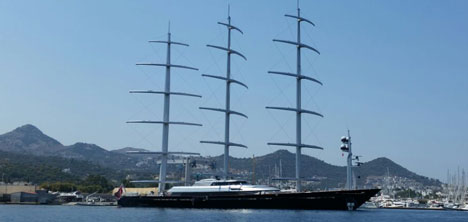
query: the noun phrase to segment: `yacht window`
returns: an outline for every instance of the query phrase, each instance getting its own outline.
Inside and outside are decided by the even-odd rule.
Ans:
[[[219,186],[234,185],[238,185],[247,184],[247,182],[245,181],[234,181],[230,182],[225,181],[221,182],[214,182],[210,185],[213,186]]]
[[[226,182],[215,182],[210,185],[212,186],[217,186],[230,185]]]

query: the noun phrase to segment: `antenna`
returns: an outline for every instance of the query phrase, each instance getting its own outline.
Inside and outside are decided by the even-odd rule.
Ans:
[[[342,144],[340,149],[344,152],[346,152],[348,153],[347,158],[347,172],[346,187],[349,191],[350,190],[353,188],[353,181],[352,162],[353,158],[352,149],[352,145],[350,133],[350,131],[348,128],[347,132],[347,136],[343,136],[341,139]],[[360,157],[356,157],[358,161],[359,158]]]
[[[170,101],[171,95],[187,96],[196,97],[202,97],[198,95],[171,91],[171,68],[177,68],[195,70],[199,70],[196,68],[181,65],[171,64],[171,45],[175,45],[188,46],[188,44],[171,41],[170,24],[169,20],[168,27],[168,36],[167,41],[148,41],[151,43],[162,43],[167,45],[167,54],[165,63],[140,63],[136,65],[165,67],[165,87],[164,91],[142,90],[131,90],[130,93],[139,93],[162,94],[164,97],[164,104],[163,121],[137,120],[127,121],[127,123],[162,124],[163,128],[162,137],[162,152],[130,152],[134,154],[150,154],[161,155],[161,163],[160,167],[159,180],[157,181],[152,180],[151,182],[158,182],[158,192],[161,197],[164,193],[166,183],[180,183],[178,182],[166,181],[166,173],[168,161],[168,155],[201,155],[197,153],[177,152],[168,152],[169,140],[169,125],[176,124],[180,125],[201,126],[201,124],[175,121],[170,121]]]
[[[299,0],[297,2],[297,16],[291,15],[284,15],[287,17],[297,19],[297,38],[296,42],[292,41],[273,39],[273,41],[283,43],[294,45],[297,47],[296,56],[296,73],[281,72],[275,71],[269,71],[268,73],[288,76],[296,78],[296,107],[292,108],[288,107],[275,107],[267,106],[266,109],[273,109],[278,110],[291,111],[296,113],[296,143],[267,143],[269,145],[296,147],[296,177],[293,179],[297,181],[296,188],[297,193],[302,191],[301,160],[301,154],[302,148],[323,149],[323,148],[318,146],[312,145],[302,144],[302,122],[301,118],[303,113],[315,115],[323,118],[323,115],[319,113],[303,109],[302,110],[301,90],[301,80],[305,79],[322,85],[321,82],[313,78],[303,75],[302,76],[301,59],[301,49],[303,48],[308,49],[320,55],[320,52],[314,48],[301,42],[301,22],[305,22],[315,26],[312,22],[300,16]]]
[[[247,118],[245,114],[231,110],[230,101],[231,83],[235,83],[247,88],[247,85],[239,81],[235,80],[231,78],[231,55],[233,54],[247,60],[245,56],[235,50],[231,49],[231,31],[235,30],[242,34],[244,33],[240,29],[236,27],[231,24],[230,9],[230,5],[228,5],[228,23],[217,22],[221,25],[227,27],[228,33],[228,38],[227,47],[224,47],[212,45],[207,45],[207,47],[218,49],[227,52],[227,60],[226,77],[211,75],[203,74],[202,76],[226,81],[226,90],[225,107],[224,109],[218,108],[200,107],[200,109],[220,112],[224,112],[225,116],[225,130],[224,141],[200,141],[201,143],[223,145],[224,147],[224,164],[223,175],[226,180],[229,176],[229,150],[231,146],[235,146],[240,147],[247,148],[247,146],[241,144],[230,142],[230,118],[231,114],[238,115]]]
[[[255,155],[253,155],[252,160],[252,184],[256,184],[256,173],[255,175],[256,162]]]

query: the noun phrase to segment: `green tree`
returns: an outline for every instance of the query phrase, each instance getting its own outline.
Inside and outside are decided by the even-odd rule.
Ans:
[[[83,189],[83,192],[96,192],[105,193],[109,192],[113,189],[113,185],[103,176],[99,175],[89,175],[83,182],[81,187],[79,188]]]
[[[123,186],[126,187],[135,187],[135,185],[134,184],[130,182],[131,181],[127,179],[123,179],[122,182]]]
[[[78,190],[78,186],[75,184],[68,182],[54,182],[52,183],[44,183],[40,185],[40,187],[51,191],[66,192],[72,192]]]

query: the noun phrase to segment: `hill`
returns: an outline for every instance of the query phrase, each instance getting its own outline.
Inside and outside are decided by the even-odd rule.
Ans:
[[[361,179],[356,180],[359,186],[371,186],[381,185],[388,172],[388,177],[405,178],[420,186],[431,186],[438,187],[442,184],[440,181],[423,176],[418,175],[401,166],[387,158],[382,157],[370,161],[355,169],[355,176]],[[345,187],[346,179],[346,167],[332,165],[316,158],[304,154],[301,159],[302,173],[304,178],[315,179],[321,182],[314,187],[323,188]],[[255,158],[255,178],[267,181],[268,178],[275,177],[275,167],[278,174],[281,160],[282,171],[282,177],[295,177],[295,154],[285,150],[278,150],[276,152]],[[254,163],[252,158],[236,158],[230,157],[230,166],[233,172],[252,172]],[[223,155],[209,158],[200,158],[201,161],[214,162],[218,169],[221,170],[223,163]]]
[[[140,156],[136,156],[128,155],[123,152],[118,151],[114,152],[109,151],[97,145],[84,143],[79,142],[69,146],[65,146],[56,140],[46,135],[36,127],[28,124],[17,128],[14,130],[0,136],[0,151],[26,155],[43,156],[51,156],[84,161],[88,161],[101,166],[118,170],[124,169],[143,170],[156,170],[156,166],[154,164],[150,164],[151,161]],[[134,148],[125,148],[121,150],[132,149]]]
[[[42,133],[39,129],[30,124],[19,127],[12,131],[2,135],[0,135],[0,150],[17,153],[30,153],[36,155],[52,155],[56,152],[61,150],[65,147],[61,143],[54,139]]]
[[[0,151],[0,173],[4,182],[24,181],[39,184],[43,182],[53,182],[60,181],[75,182],[80,180],[91,174],[98,175],[102,175],[110,179],[118,180],[124,176],[123,172],[118,172],[111,169],[105,168],[87,161],[83,161],[72,159],[67,159],[58,157],[25,155],[15,153]]]
[[[126,154],[127,151],[146,151],[142,149],[128,147],[111,151],[105,149],[94,144],[78,143],[66,147],[56,140],[44,134],[37,128],[31,125],[25,125],[0,136],[0,172],[4,173],[11,180],[28,180],[36,182],[55,180],[76,180],[90,174],[104,175],[109,179],[120,181],[128,175],[132,175],[136,178],[151,178],[151,174],[156,176],[159,169],[155,162],[159,157]],[[384,177],[388,174],[396,180],[403,181],[407,184],[419,186],[440,186],[440,181],[418,175],[390,160],[382,157],[368,162],[355,170],[359,185],[371,187],[381,185]],[[318,181],[314,186],[320,188],[330,188],[343,187],[345,183],[346,173],[345,167],[332,165],[311,156],[303,155],[302,161],[303,173],[304,178],[312,178]],[[267,181],[278,174],[280,164],[283,177],[295,177],[295,154],[285,150],[279,150],[275,152],[255,158],[255,177],[260,180]],[[252,158],[238,158],[230,157],[230,167],[232,172],[244,178],[251,178],[254,163]],[[223,155],[214,157],[201,157],[194,160],[209,167],[201,169],[194,168],[192,172],[197,173],[221,174],[223,163]],[[170,164],[169,169],[173,177],[179,177],[184,174],[180,166]]]

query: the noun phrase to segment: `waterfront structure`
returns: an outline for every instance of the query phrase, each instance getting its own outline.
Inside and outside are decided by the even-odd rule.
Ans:
[[[31,204],[38,203],[38,196],[36,193],[24,192],[17,192],[10,194],[10,202],[13,203],[29,203]]]
[[[125,187],[124,189],[125,195],[156,195],[158,192],[158,188],[154,187]],[[118,192],[120,188],[119,187],[112,189],[112,195],[114,195]]]
[[[39,187],[36,185],[31,184],[23,182],[18,182],[14,183],[6,183],[0,184],[0,195],[6,194],[10,194],[18,192],[23,192],[32,193],[36,191]]]

